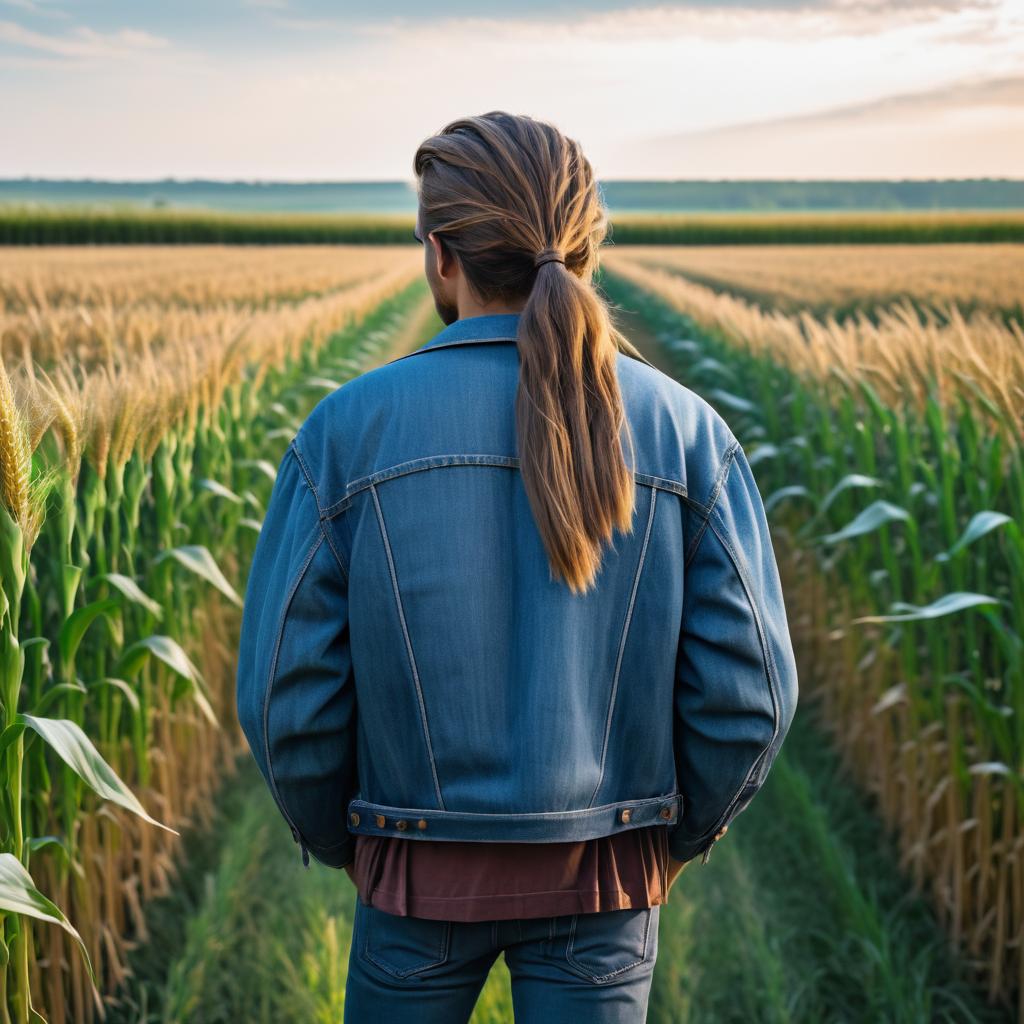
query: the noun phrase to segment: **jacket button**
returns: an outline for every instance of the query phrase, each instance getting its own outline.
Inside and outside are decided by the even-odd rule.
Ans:
[[[670,819],[672,815],[672,810],[671,806],[664,806],[660,812],[660,816],[664,819]]]
[[[621,811],[620,818],[622,822],[627,823],[631,820],[631,810],[628,808],[626,808]]]
[[[421,830],[425,830],[427,827],[427,821],[424,819],[420,819],[417,824],[417,827]]]
[[[406,820],[402,819],[397,821],[395,826],[398,830],[402,831],[406,830],[408,826],[408,822]]]
[[[350,821],[353,826],[358,826],[360,822],[360,818],[359,813],[353,812],[350,815]]]
[[[384,828],[386,823],[386,819],[383,815],[377,814],[375,820],[378,828]]]

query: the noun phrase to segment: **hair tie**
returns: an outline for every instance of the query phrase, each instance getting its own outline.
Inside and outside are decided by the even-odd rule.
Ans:
[[[541,251],[534,256],[534,267],[538,268],[542,265],[549,262],[559,262],[565,265],[565,255],[561,250],[554,248],[548,248]]]

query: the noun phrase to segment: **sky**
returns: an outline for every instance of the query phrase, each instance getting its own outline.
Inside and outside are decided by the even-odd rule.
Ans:
[[[0,177],[147,179],[200,177],[236,180],[411,180],[416,145],[455,118],[499,109],[547,120],[581,143],[599,179],[811,179],[1024,177],[1024,0],[699,0],[655,4],[592,0],[521,0],[501,6],[482,0],[383,0],[366,5],[332,0],[0,0]]]

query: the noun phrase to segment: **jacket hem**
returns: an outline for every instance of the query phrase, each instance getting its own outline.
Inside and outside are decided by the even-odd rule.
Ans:
[[[682,814],[683,798],[681,792],[654,797],[623,801],[575,810],[511,813],[470,812],[404,807],[375,803],[357,799],[348,804],[348,831],[353,834],[386,835],[421,840],[442,840],[492,842],[569,842],[601,837],[635,828],[653,825],[676,826]]]

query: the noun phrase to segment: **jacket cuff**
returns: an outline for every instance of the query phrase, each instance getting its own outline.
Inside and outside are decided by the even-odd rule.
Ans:
[[[355,851],[355,836],[349,835],[341,842],[327,846],[322,846],[311,843],[293,829],[293,835],[302,850],[303,863],[307,868],[310,855],[324,865],[333,868],[342,869],[354,861]]]
[[[677,830],[669,835],[669,852],[672,858],[678,861],[685,862],[703,854],[703,863],[705,863],[710,855],[711,848],[716,840],[714,835],[697,839],[690,839]]]
[[[327,847],[310,846],[309,850],[313,857],[328,867],[340,869],[353,862],[355,853],[355,841],[353,837],[349,837],[341,843]]]

